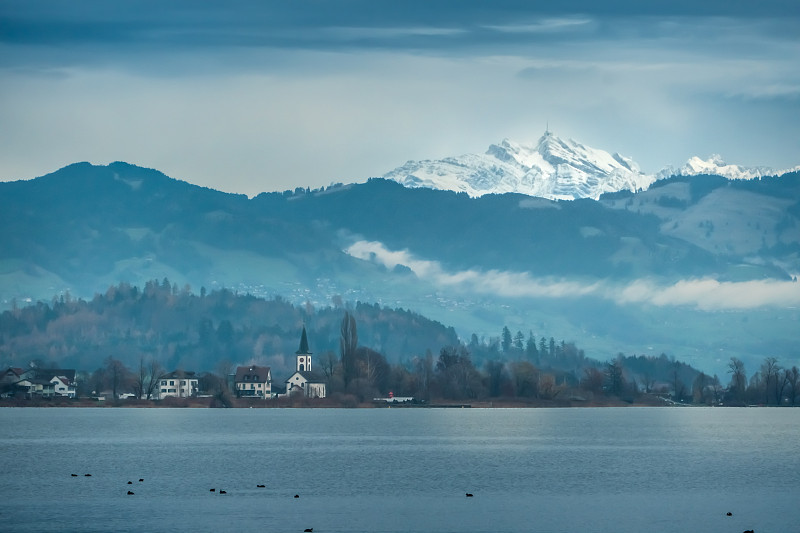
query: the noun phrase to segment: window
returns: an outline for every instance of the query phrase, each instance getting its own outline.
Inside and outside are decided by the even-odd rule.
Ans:
[[[170,380],[169,384],[170,386],[174,386],[174,380]]]
[[[166,380],[162,380],[161,383],[162,386],[166,386],[167,384]]]

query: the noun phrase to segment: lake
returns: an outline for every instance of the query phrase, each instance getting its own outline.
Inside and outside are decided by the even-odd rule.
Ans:
[[[658,532],[800,532],[800,409],[783,408],[626,408],[525,409],[232,409],[0,408],[0,531],[60,532],[229,531],[301,532],[310,527],[316,532]]]

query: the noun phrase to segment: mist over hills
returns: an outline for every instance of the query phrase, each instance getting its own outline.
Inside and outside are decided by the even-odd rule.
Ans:
[[[786,365],[800,362],[797,344],[799,292],[795,280],[800,268],[800,173],[735,182],[718,176],[677,176],[660,180],[644,191],[607,194],[596,200],[555,201],[512,193],[471,197],[467,194],[423,188],[410,189],[388,180],[376,179],[360,184],[262,194],[254,198],[219,192],[172,179],[159,172],[124,163],[99,166],[79,163],[30,181],[0,183],[0,297],[6,307],[69,292],[74,296],[91,297],[122,281],[142,286],[149,280],[164,278],[193,290],[226,288],[258,296],[280,296],[293,303],[325,307],[334,300],[370,302],[412,310],[454,328],[460,336],[497,336],[504,325],[514,330],[545,332],[578,344],[600,361],[619,353],[671,354],[701,369],[722,374],[731,355],[755,362],[768,355],[777,357]]]

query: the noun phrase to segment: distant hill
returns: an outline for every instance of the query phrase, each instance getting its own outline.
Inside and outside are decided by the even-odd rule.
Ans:
[[[277,380],[293,371],[302,328],[306,326],[310,345],[320,372],[328,351],[338,358],[341,321],[346,310],[356,319],[361,345],[387,355],[395,365],[425,355],[427,350],[438,353],[442,346],[457,345],[458,338],[454,330],[410,311],[359,303],[345,307],[331,306],[315,309],[312,305],[295,306],[280,298],[270,300],[232,292],[226,289],[197,294],[164,280],[150,280],[142,287],[121,283],[87,301],[68,297],[0,313],[0,361],[8,366],[26,366],[32,360],[58,368],[68,367],[91,371],[104,365],[107,357],[113,357],[132,369],[138,369],[141,358],[154,359],[167,369],[220,372],[220,365],[264,364],[273,367]]]
[[[796,342],[798,324],[792,280],[800,270],[800,174],[736,182],[713,176],[679,176],[657,181],[647,191],[606,194],[598,200],[554,201],[517,194],[471,196],[424,188],[408,189],[390,180],[374,179],[364,184],[262,194],[252,199],[199,187],[123,162],[100,167],[81,162],[34,180],[0,184],[0,298],[6,307],[66,293],[89,298],[121,282],[142,286],[149,280],[167,278],[181,288],[188,284],[194,292],[223,289],[320,307],[358,301],[411,310],[453,327],[463,337],[497,335],[504,324],[514,329],[541,331],[578,343],[597,359],[618,353],[672,353],[702,369],[720,369],[731,355],[757,360],[769,353],[787,361],[800,359]],[[737,303],[721,298],[714,290],[739,291],[760,297]],[[695,292],[713,281],[712,293]],[[767,282],[772,293],[760,289]]]

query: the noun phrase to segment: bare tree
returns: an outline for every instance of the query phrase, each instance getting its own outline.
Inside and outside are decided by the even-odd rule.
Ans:
[[[339,364],[339,360],[333,351],[327,350],[321,354],[320,359],[320,365],[322,369],[323,374],[330,380],[334,375]]]
[[[158,390],[159,382],[165,373],[164,370],[159,363],[155,359],[151,359],[148,365],[148,370],[147,385],[145,388],[146,399],[150,400]]]
[[[147,379],[148,373],[144,355],[141,354],[139,364],[138,371],[135,377],[134,390],[137,399],[142,399],[145,395],[145,390],[147,386]]]
[[[535,366],[528,361],[517,361],[510,364],[515,394],[519,397],[536,397],[538,394],[538,372]]]
[[[106,360],[106,371],[105,375],[112,390],[112,393],[115,400],[119,399],[119,392],[125,385],[128,381],[129,377],[129,372],[122,362],[110,356]]]
[[[561,391],[556,385],[556,378],[551,374],[540,374],[538,386],[539,397],[543,399],[554,399]]]
[[[763,383],[765,404],[769,404],[771,399],[775,399],[775,403],[780,403],[780,398],[778,397],[779,381],[779,375],[781,367],[777,363],[777,358],[773,357],[767,357],[762,364],[760,370]]]
[[[744,364],[741,360],[733,356],[728,364],[728,373],[731,374],[731,381],[729,387],[730,392],[734,399],[741,401],[743,400],[746,389],[747,381]]]
[[[583,369],[583,373],[584,375],[580,382],[580,385],[583,389],[596,394],[601,394],[603,391],[603,386],[605,379],[604,373],[595,367],[590,366]]]
[[[709,382],[709,378],[704,372],[700,372],[695,379],[692,386],[692,398],[694,403],[703,404],[707,403],[707,393],[706,388]]]
[[[794,366],[790,369],[785,369],[784,373],[786,380],[788,391],[790,404],[795,406],[798,393],[798,386],[800,386],[800,369],[796,366]]]

